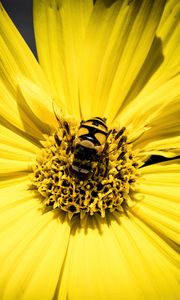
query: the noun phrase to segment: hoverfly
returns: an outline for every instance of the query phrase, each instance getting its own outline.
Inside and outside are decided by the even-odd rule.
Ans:
[[[78,129],[77,135],[74,140],[73,161],[69,168],[70,174],[74,176],[80,180],[87,180],[92,173],[92,167],[94,163],[100,161],[101,157],[104,152],[107,140],[108,133],[108,129],[106,125],[106,118],[95,117],[85,121],[81,121],[80,125]]]
[[[94,163],[98,163],[99,162],[104,151],[107,147],[108,128],[106,124],[106,118],[94,117],[85,121],[81,121],[78,129],[77,134],[73,135],[71,134],[70,129],[68,122],[63,119],[64,118],[60,119],[56,114],[53,105],[53,108],[56,118],[60,125],[63,130],[63,136],[65,136],[68,142],[68,146],[66,152],[68,155],[70,151],[73,155],[73,160],[69,167],[69,173],[76,178],[83,181],[87,180],[93,172],[92,168]],[[56,133],[54,136],[57,145],[62,144]]]

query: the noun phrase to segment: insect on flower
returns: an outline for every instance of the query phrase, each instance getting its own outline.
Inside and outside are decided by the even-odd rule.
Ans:
[[[34,57],[0,3],[0,88],[1,92],[0,111],[0,157],[0,300],[52,299],[63,300],[117,300],[121,299],[132,300],[178,300],[180,295],[178,279],[179,267],[178,255],[179,229],[179,160],[176,156],[180,154],[179,81],[179,15],[180,3],[175,0],[75,0],[33,0],[34,26],[38,60]],[[161,156],[162,161],[158,163],[151,160],[153,155]]]

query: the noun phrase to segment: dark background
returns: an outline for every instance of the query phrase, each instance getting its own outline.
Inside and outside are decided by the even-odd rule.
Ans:
[[[34,37],[33,27],[32,8],[32,0],[1,0],[3,6],[13,21],[23,37],[26,41],[26,42],[29,46],[35,55],[36,55],[36,51]]]

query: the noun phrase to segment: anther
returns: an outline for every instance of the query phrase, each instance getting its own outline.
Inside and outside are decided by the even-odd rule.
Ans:
[[[124,152],[121,152],[119,156],[117,158],[118,161],[122,159],[123,159],[124,155],[125,157],[126,152],[122,151]]]
[[[119,141],[117,147],[118,150],[122,145],[124,143],[127,141],[127,137],[126,136],[122,136],[122,137]]]
[[[116,134],[115,139],[116,140],[123,134],[126,128],[124,127],[122,127],[120,131]]]
[[[69,125],[67,122],[68,121],[63,121],[63,125],[67,133],[70,134],[70,130]]]
[[[54,136],[57,146],[60,147],[62,140],[60,140],[57,134],[56,132]]]

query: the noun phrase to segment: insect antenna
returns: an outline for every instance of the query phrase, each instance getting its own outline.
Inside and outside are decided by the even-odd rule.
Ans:
[[[60,118],[55,110],[54,102],[53,100],[52,105],[54,114],[60,126],[61,129],[62,127],[63,131],[63,137],[65,137],[69,140],[71,140],[71,134],[69,125],[67,121],[63,119],[63,117]]]

